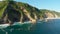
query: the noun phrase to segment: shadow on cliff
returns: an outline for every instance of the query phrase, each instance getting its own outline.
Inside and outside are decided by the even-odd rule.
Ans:
[[[7,23],[8,23],[11,22],[9,23],[19,22],[20,20],[21,15],[19,11],[15,10],[11,5],[10,3],[9,3],[3,14],[3,15],[0,21],[2,24]]]

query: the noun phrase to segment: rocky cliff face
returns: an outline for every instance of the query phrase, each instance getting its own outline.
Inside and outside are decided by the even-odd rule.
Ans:
[[[60,13],[54,11],[43,9],[40,10],[41,14],[40,15],[42,16],[42,18],[57,18],[60,17]],[[42,14],[42,15],[41,14]],[[41,18],[41,17],[40,17]]]
[[[27,21],[36,22],[36,20],[43,18],[50,18],[54,17],[52,18],[57,17],[57,14],[54,14],[49,11],[49,12],[44,11],[46,10],[40,10],[36,8],[31,6],[28,4],[20,2],[10,1],[9,2],[5,1],[1,1],[0,4],[0,24],[5,24],[6,23],[13,24],[15,22],[23,22]]]
[[[35,22],[38,18],[39,14],[38,16],[39,11],[40,10],[36,8],[29,5],[25,3],[12,1],[6,2],[8,1],[2,1],[0,4],[1,4],[0,9],[0,14],[1,12],[0,16],[0,20],[1,24],[8,23],[13,24],[15,22],[23,22],[28,21]],[[4,9],[1,11],[1,10],[3,7]],[[2,4],[3,3],[5,4]],[[5,6],[2,6],[3,5]]]
[[[45,17],[48,18],[58,18],[58,15],[50,13],[51,12],[47,12],[46,14],[45,12]]]

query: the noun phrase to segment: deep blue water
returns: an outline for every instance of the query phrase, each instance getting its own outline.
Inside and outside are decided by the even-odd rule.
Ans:
[[[53,20],[49,20],[46,22],[39,22],[35,24],[27,23],[26,23],[22,25],[18,25],[10,26],[6,28],[5,28],[2,30],[0,30],[0,34],[6,34],[7,31],[8,33],[9,34],[60,34],[60,19],[51,19]],[[3,32],[3,30],[4,30],[4,31]]]

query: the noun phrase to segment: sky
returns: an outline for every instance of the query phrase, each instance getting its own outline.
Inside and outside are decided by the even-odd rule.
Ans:
[[[54,10],[60,12],[60,0],[16,0],[14,1],[22,2],[30,4],[30,5],[35,7],[39,9],[43,9]]]
[[[54,10],[60,12],[60,0],[17,0],[15,1],[23,2],[27,3],[33,6],[38,8],[39,9],[43,9]]]
[[[38,0],[17,0],[15,1],[27,3],[31,5],[32,6],[36,7],[36,8],[40,9],[40,0],[36,1]]]

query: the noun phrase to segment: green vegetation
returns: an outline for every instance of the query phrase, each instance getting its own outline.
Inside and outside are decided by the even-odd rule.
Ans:
[[[0,2],[0,18],[1,18],[7,6],[7,2],[3,1],[5,2]]]

